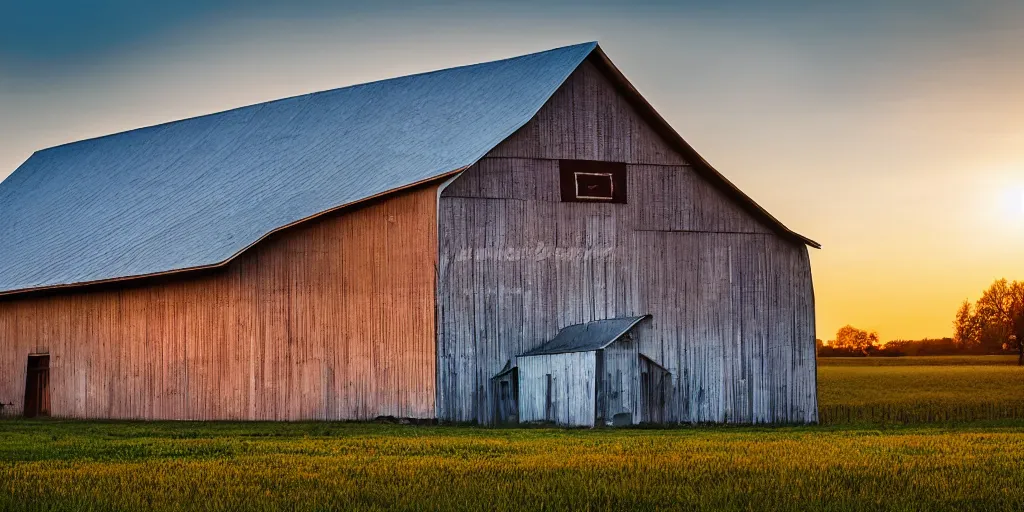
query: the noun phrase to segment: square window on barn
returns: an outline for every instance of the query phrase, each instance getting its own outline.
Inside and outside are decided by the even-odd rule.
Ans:
[[[598,202],[627,203],[626,186],[626,164],[618,162],[606,162],[583,160],[559,160],[561,198],[562,202]]]
[[[613,178],[611,173],[594,173],[578,172],[574,173],[575,179],[575,197],[578,199],[611,200],[614,198],[613,191],[614,191]]]

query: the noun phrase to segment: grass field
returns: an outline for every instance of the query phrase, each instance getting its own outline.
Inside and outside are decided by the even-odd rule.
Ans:
[[[819,381],[822,417],[832,425],[770,428],[738,427],[697,427],[611,430],[501,429],[330,423],[157,423],[0,420],[0,510],[497,510],[940,510],[1020,510],[1024,501],[1024,417],[982,422],[1024,402],[1024,372],[1008,359],[902,358],[898,359],[820,360]]]
[[[703,510],[877,510],[1017,510],[1024,501],[1024,423],[981,426],[870,428],[793,427],[785,428],[689,428],[665,430],[597,430],[497,429],[351,424],[103,423],[0,421],[0,510],[319,510],[338,508],[358,510],[415,509],[524,510],[652,510],[681,508]]]
[[[819,414],[823,424],[873,423],[917,423],[1009,419],[1024,419],[1024,368],[1016,366],[1016,356],[940,356],[934,357],[866,358],[819,358]]]

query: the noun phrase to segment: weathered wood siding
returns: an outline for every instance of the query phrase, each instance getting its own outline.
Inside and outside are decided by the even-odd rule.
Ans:
[[[489,153],[489,157],[602,160],[641,164],[685,164],[685,160],[661,140],[590,61],[585,61],[531,121]]]
[[[596,387],[596,353],[591,351],[529,356],[518,358],[519,375],[519,421],[524,423],[535,422],[551,422],[565,426],[593,426],[595,421]]]
[[[492,378],[493,392],[496,398],[495,403],[494,422],[501,424],[514,424],[518,423],[518,415],[519,411],[518,398],[519,391],[518,386],[518,368],[513,368],[508,372]]]
[[[638,344],[627,335],[604,349],[599,355],[603,362],[598,384],[602,389],[604,410],[602,412],[602,417],[606,425],[621,424],[628,415],[628,424],[638,424],[641,419],[639,359]],[[617,420],[617,415],[623,415]]]
[[[599,319],[650,314],[654,316],[635,330],[641,352],[672,373],[671,403],[666,407],[666,422],[805,422],[817,420],[813,296],[807,248],[780,237],[707,182],[649,128],[589,62],[574,73],[536,118],[443,190],[439,207],[438,414],[442,419],[489,422],[493,407],[487,381],[510,359],[551,339],[563,326]],[[560,203],[557,162],[561,157],[627,162],[628,204]]]
[[[640,356],[640,372],[641,406],[642,412],[640,423],[665,423],[665,415],[666,405],[671,403],[671,375],[662,367],[645,356]]]
[[[27,354],[49,352],[51,411],[54,416],[89,418],[290,420],[307,419],[367,419],[382,415],[429,418],[435,415],[435,337],[436,186],[430,185],[288,229],[265,240],[217,273],[155,284],[0,301],[0,401],[14,403],[19,414],[24,390]]]

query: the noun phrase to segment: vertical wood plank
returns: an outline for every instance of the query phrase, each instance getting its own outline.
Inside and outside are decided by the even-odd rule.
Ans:
[[[0,299],[0,401],[22,403],[27,354],[42,350],[51,353],[51,414],[63,417],[140,419],[370,419],[382,415],[417,418],[435,417],[435,264],[437,260],[436,186],[425,186],[281,232],[265,240],[220,271],[157,282],[126,285],[118,289],[87,290],[37,297]]]

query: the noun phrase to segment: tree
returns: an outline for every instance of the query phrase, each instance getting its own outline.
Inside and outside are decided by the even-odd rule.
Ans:
[[[1016,349],[1018,355],[1018,364],[1024,367],[1024,282],[1009,282],[1005,279],[996,280],[984,293],[975,305],[974,314],[980,344],[994,348]]]
[[[877,346],[879,340],[877,332],[870,332],[856,328],[850,325],[846,325],[838,330],[834,344],[830,343],[834,348],[847,350],[855,352],[862,352],[866,354]]]
[[[971,303],[965,299],[957,311],[953,324],[954,330],[954,341],[961,350],[968,350],[981,344],[981,327],[977,317],[973,312]]]

